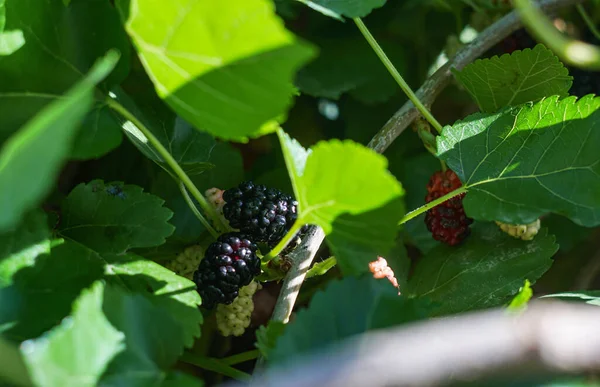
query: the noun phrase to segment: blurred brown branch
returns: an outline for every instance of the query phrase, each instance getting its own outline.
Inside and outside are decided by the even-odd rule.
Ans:
[[[508,385],[509,381],[544,381],[552,377],[581,375],[600,371],[600,307],[582,304],[537,301],[521,314],[510,313],[504,308],[443,318],[386,330],[374,331],[348,340],[333,348],[296,359],[286,364],[255,377],[255,384],[264,387],[330,387],[367,386],[372,387],[395,386],[455,386],[467,383],[480,386],[492,382]]]

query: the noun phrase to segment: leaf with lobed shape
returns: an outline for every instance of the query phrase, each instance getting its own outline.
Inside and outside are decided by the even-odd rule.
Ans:
[[[533,104],[529,103],[492,114],[477,113],[444,128],[443,134],[438,137],[438,154],[460,178],[468,192],[463,201],[466,213],[472,218],[480,220],[499,221],[512,224],[529,224],[545,213],[551,212],[565,216],[577,224],[590,227],[600,224],[600,155],[596,145],[600,140],[600,98],[587,96],[577,100],[573,97],[560,100],[557,95]]]

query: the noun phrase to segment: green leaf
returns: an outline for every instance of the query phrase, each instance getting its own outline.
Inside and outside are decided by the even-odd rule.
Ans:
[[[343,94],[348,93],[357,100],[367,103],[377,103],[384,102],[396,94],[399,90],[397,85],[364,38],[357,32],[355,36],[338,38],[328,38],[316,42],[320,49],[320,56],[298,72],[296,83],[301,91],[312,96],[339,99]],[[399,71],[404,74],[406,70],[406,57],[404,49],[395,42],[383,39],[378,41]]]
[[[547,234],[547,229],[541,229],[533,241],[524,241],[513,238],[502,232],[494,223],[476,223],[472,228],[472,233],[460,247],[441,245],[432,250],[418,262],[406,290],[406,294],[415,297],[426,297],[438,304],[434,315],[444,315],[497,306],[506,302],[510,296],[518,292],[525,279],[529,279],[533,283],[550,268],[553,262],[551,258],[558,249],[553,236]]]
[[[340,281],[334,281],[323,291],[316,294],[312,299],[309,308],[299,311],[293,322],[288,324],[282,336],[278,339],[275,348],[268,354],[272,364],[293,360],[295,356],[326,347],[346,338],[372,330],[390,327],[414,321],[425,317],[427,309],[420,301],[408,299],[398,295],[397,290],[386,280],[376,280],[367,275],[360,278],[347,277]]]
[[[152,300],[138,293],[127,293],[120,291],[113,291],[109,288],[105,294],[106,300],[104,307],[105,313],[113,325],[125,334],[127,350],[118,355],[109,366],[103,377],[104,385],[142,386],[157,385],[164,377],[164,369],[171,367],[177,358],[183,353],[182,330],[176,315],[172,315],[154,304]]]
[[[531,283],[526,279],[524,284],[519,290],[519,291],[509,304],[508,309],[513,310],[520,310],[526,308],[529,301],[533,297],[533,292],[531,288]]]
[[[425,204],[426,186],[430,178],[436,171],[440,170],[440,161],[428,153],[423,153],[416,156],[402,160],[400,166],[399,171],[396,175],[401,182],[406,191],[405,199],[407,208],[414,209],[419,207]],[[422,214],[403,225],[403,229],[406,242],[414,244],[424,255],[441,243],[434,240],[424,221],[426,214]]]
[[[390,251],[388,254],[383,257],[386,261],[389,267],[391,268],[398,283],[400,291],[404,289],[407,283],[411,266],[411,260],[409,256],[401,234],[396,238],[394,247]],[[372,259],[374,262],[376,259]]]
[[[136,290],[142,293],[151,292],[155,297],[151,298],[152,303],[161,310],[161,313],[165,313],[175,318],[176,322],[180,329],[169,332],[175,342],[182,342],[187,348],[192,346],[194,337],[200,337],[200,324],[203,318],[197,308],[201,303],[200,295],[195,291],[195,283],[177,275],[170,270],[152,261],[131,254],[123,260],[114,255],[103,255],[103,259],[108,263],[113,274],[116,278],[111,280],[116,283],[124,285],[131,290]]]
[[[384,157],[365,147],[350,141],[333,140],[328,142],[321,142],[314,146],[307,158],[304,170],[301,173],[289,154],[299,151],[289,147],[289,141],[282,142],[290,175],[299,204],[299,222],[319,225],[325,232],[330,245],[341,269],[347,274],[358,274],[368,271],[368,263],[376,259],[377,255],[385,255],[395,244],[396,226],[404,213],[402,198],[404,192],[401,186],[387,170],[387,161]]]
[[[327,16],[342,20],[342,15],[349,18],[366,17],[373,9],[381,7],[386,3],[386,0],[298,0],[313,9]]]
[[[600,291],[581,291],[577,292],[567,292],[551,294],[545,295],[539,298],[555,298],[567,301],[577,301],[592,305],[600,306]]]
[[[0,337],[0,385],[17,386],[30,386],[32,383],[24,361],[18,348],[7,341]]]
[[[103,314],[103,298],[104,285],[97,281],[90,289],[84,291],[75,302],[72,315],[63,320],[61,324],[39,338],[24,342],[21,346],[23,356],[34,381],[39,386],[96,386],[108,364],[115,355],[124,349],[124,335],[113,327]]]
[[[158,195],[166,201],[166,206],[173,211],[174,215],[170,222],[175,227],[175,231],[170,241],[176,240],[184,244],[188,244],[197,241],[200,235],[206,230],[189,208],[172,177],[167,172],[161,172],[153,181],[150,190],[153,194]],[[229,144],[218,141],[206,161],[215,167],[202,173],[191,177],[194,184],[203,192],[214,187],[225,189],[235,186],[244,178],[243,164],[240,152]]]
[[[13,133],[47,104],[59,100],[66,91],[82,79],[85,73],[89,71],[95,61],[109,50],[115,49],[120,52],[121,58],[115,69],[101,85],[106,87],[122,82],[129,70],[129,43],[117,12],[111,4],[104,0],[73,0],[67,8],[61,0],[6,0],[6,31],[22,30],[24,39],[27,43],[15,52],[0,61],[0,113],[3,118],[3,124],[0,130],[0,142]],[[120,136],[120,128],[116,122],[111,126],[95,127],[96,122],[93,117],[85,120],[79,136],[84,144],[92,140],[83,141],[86,136],[94,137],[99,134],[99,130],[108,131],[112,137]],[[87,157],[94,157],[101,145],[95,143]],[[111,114],[107,108],[91,112],[104,115]],[[82,158],[86,153],[86,149],[78,149],[77,157]],[[118,141],[100,143],[106,145],[117,146]],[[101,123],[107,122],[107,118],[103,116]],[[105,147],[104,152],[111,150]],[[108,132],[102,135],[109,136]]]
[[[67,241],[52,248],[50,255],[38,256],[31,266],[23,268],[14,274],[10,285],[0,288],[0,326],[8,337],[17,342],[36,337],[59,323],[71,310],[71,305],[83,289],[91,286],[95,281],[102,280],[112,285],[104,294],[103,310],[111,325],[125,334],[126,348],[110,364],[103,377],[107,384],[140,385],[153,385],[164,378],[164,369],[170,367],[183,351],[185,346],[191,346],[194,337],[199,335],[203,317],[198,308],[201,301],[193,282],[177,275],[157,264],[132,254],[120,255],[106,253],[100,254],[74,241]],[[141,371],[132,374],[132,368]],[[117,288],[126,289],[126,293]]]
[[[3,32],[5,27],[6,21],[6,13],[5,0],[0,0],[0,32]]]
[[[169,2],[132,0],[129,18],[126,27],[137,47],[140,58],[155,85],[158,94],[181,116],[196,127],[224,139],[241,141],[275,131],[277,126],[276,122],[289,106],[293,92],[292,80],[296,70],[312,56],[312,50],[284,29],[280,20],[275,14],[273,2],[266,0],[236,0],[227,4],[219,2],[200,2],[190,3],[185,0],[178,0]]]
[[[289,174],[293,178],[303,176],[307,159],[313,150],[310,149],[306,150],[299,142],[292,138],[286,133],[282,129],[278,129],[277,133],[280,141],[283,155]],[[298,194],[295,183],[293,184],[297,196]]]
[[[118,59],[116,52],[111,52],[99,61],[85,78],[68,92],[65,97],[47,106],[4,144],[0,151],[0,212],[0,231],[5,230],[19,221],[23,213],[35,206],[49,191],[63,163],[66,159],[79,122],[91,107],[94,87],[112,71]]]
[[[204,383],[200,380],[188,374],[182,372],[176,371],[172,371],[168,374],[167,374],[164,380],[160,386],[163,387],[203,387]]]
[[[119,89],[114,89],[113,94],[115,99],[136,116],[156,137],[188,174],[192,176],[201,173],[214,167],[214,165],[208,162],[217,143],[211,135],[195,130],[191,125],[181,118],[167,112],[156,113],[154,107],[141,110],[129,96]],[[171,170],[162,157],[150,144],[146,136],[131,122],[120,118],[124,131],[133,144],[147,157],[167,170]],[[162,108],[167,109],[163,104]]]
[[[320,276],[325,274],[332,268],[337,264],[336,258],[332,256],[320,262],[315,263],[307,272],[305,279],[308,279],[316,276]]]
[[[265,359],[269,359],[271,351],[273,351],[280,336],[282,336],[285,330],[286,325],[282,322],[278,321],[270,321],[267,326],[260,326],[256,333],[256,337],[257,341],[255,344],[256,348],[258,348],[261,354]]]
[[[18,342],[36,337],[59,323],[61,319],[67,316],[71,310],[71,305],[83,289],[90,287],[95,280],[100,279],[103,275],[103,263],[91,252],[73,243],[64,243],[52,248],[50,255],[44,251],[32,256],[21,256],[15,255],[9,260],[2,261],[3,270],[6,265],[20,265],[19,270],[13,272],[11,277],[4,281],[7,285],[0,287],[0,326],[6,337]]]
[[[0,0],[0,56],[6,56],[11,54],[23,46],[25,43],[24,35],[22,30],[4,31],[6,23],[6,13],[5,0]]]
[[[568,75],[568,70],[551,51],[539,43],[534,49],[528,49],[486,59],[477,60],[467,66],[460,72],[454,71],[455,76],[473,97],[483,112],[495,112],[502,108],[509,106],[515,106],[526,102],[535,101],[554,95],[566,96],[572,84],[572,77]]]
[[[7,56],[12,54],[19,49],[25,44],[25,40],[24,35],[22,30],[15,30],[11,31],[0,32],[0,56]]]
[[[342,21],[344,21],[343,17],[339,14],[317,3],[310,0],[296,0],[301,3],[302,3],[318,12],[319,12],[326,16]],[[277,5],[281,3],[285,4],[284,0],[276,0],[276,5]]]
[[[554,214],[550,214],[544,217],[543,222],[544,226],[548,228],[550,233],[556,236],[556,241],[559,246],[561,251],[568,252],[581,245],[582,242],[590,236],[594,229],[581,226],[575,224],[567,218]]]
[[[12,276],[22,268],[33,265],[37,257],[45,254],[49,254],[51,248],[50,233],[46,221],[45,215],[40,210],[26,214],[20,225],[10,229],[4,233],[0,234],[0,287],[9,286],[12,282]]]
[[[163,206],[163,200],[153,195],[143,192],[141,187],[116,182],[106,184],[99,179],[86,184],[81,184],[74,188],[63,203],[62,208],[63,221],[60,226],[59,233],[63,236],[83,244],[98,252],[122,253],[133,248],[157,246],[163,244],[166,238],[173,233],[174,227],[167,222],[173,216],[173,212]]]
[[[587,96],[577,101],[572,97],[561,100],[555,95],[536,104],[507,109],[496,114],[488,115],[478,113],[443,129],[443,135],[438,137],[438,149],[440,156],[458,175],[468,190],[463,202],[466,213],[473,218],[481,220],[496,220],[511,224],[528,224],[550,211],[567,217],[577,224],[590,227],[600,224],[600,156],[596,144],[600,143],[600,132],[598,123],[600,119],[600,99]]]
[[[79,131],[74,141],[70,157],[74,159],[83,160],[94,158],[98,158],[121,144],[123,136],[120,128],[120,124],[115,114],[102,103],[96,103],[86,117],[81,126],[84,129]]]

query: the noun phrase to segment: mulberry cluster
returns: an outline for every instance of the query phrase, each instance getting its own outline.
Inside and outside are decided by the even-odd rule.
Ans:
[[[541,226],[541,222],[538,218],[537,220],[531,223],[523,225],[513,225],[500,222],[496,220],[496,224],[500,227],[501,230],[511,236],[524,240],[532,240],[537,234]]]
[[[187,248],[182,252],[173,260],[166,264],[165,267],[170,270],[183,277],[185,277],[191,280],[193,279],[193,275],[195,271],[198,267],[202,259],[204,254],[204,249],[198,245],[194,245]]]
[[[463,193],[448,200],[427,211],[425,218],[425,222],[434,239],[453,246],[458,244],[464,240],[470,233],[469,227],[473,220],[466,216],[462,203],[463,198],[465,194]],[[439,198],[461,187],[462,183],[456,174],[449,169],[444,172],[439,171],[432,175],[427,186],[428,193],[425,199],[427,203]]]
[[[231,226],[252,237],[255,242],[265,242],[271,245],[277,244],[289,230],[297,218],[297,202],[290,196],[278,190],[249,182],[244,182],[237,187],[224,191],[223,196],[224,201],[223,214]]]
[[[253,281],[248,285],[240,289],[238,297],[231,304],[227,305],[221,304],[217,306],[216,313],[216,320],[218,329],[223,336],[241,336],[250,324],[251,320],[251,316],[254,309],[253,296],[260,287],[259,283]]]
[[[260,272],[260,260],[256,254],[257,245],[249,240],[245,235],[238,233],[228,233],[220,236],[217,240],[209,246],[193,277],[203,301],[203,306],[210,309],[217,304],[231,304],[238,295],[240,288],[249,284]]]

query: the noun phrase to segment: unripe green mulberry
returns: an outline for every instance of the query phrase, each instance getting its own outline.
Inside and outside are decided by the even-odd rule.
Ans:
[[[500,229],[506,233],[516,238],[524,240],[532,240],[537,234],[541,226],[541,222],[538,218],[537,220],[529,224],[523,225],[513,225],[504,223],[497,221],[496,222]]]
[[[176,273],[176,274],[189,279],[192,280],[194,272],[197,270],[198,266],[204,255],[204,249],[198,245],[194,245],[187,248],[182,252],[173,260],[165,265],[166,268]]]
[[[241,336],[250,324],[251,320],[251,315],[254,309],[253,296],[260,287],[258,282],[253,281],[248,285],[240,289],[238,297],[229,305],[219,304],[216,310],[216,316],[217,326],[220,332],[224,336]]]

